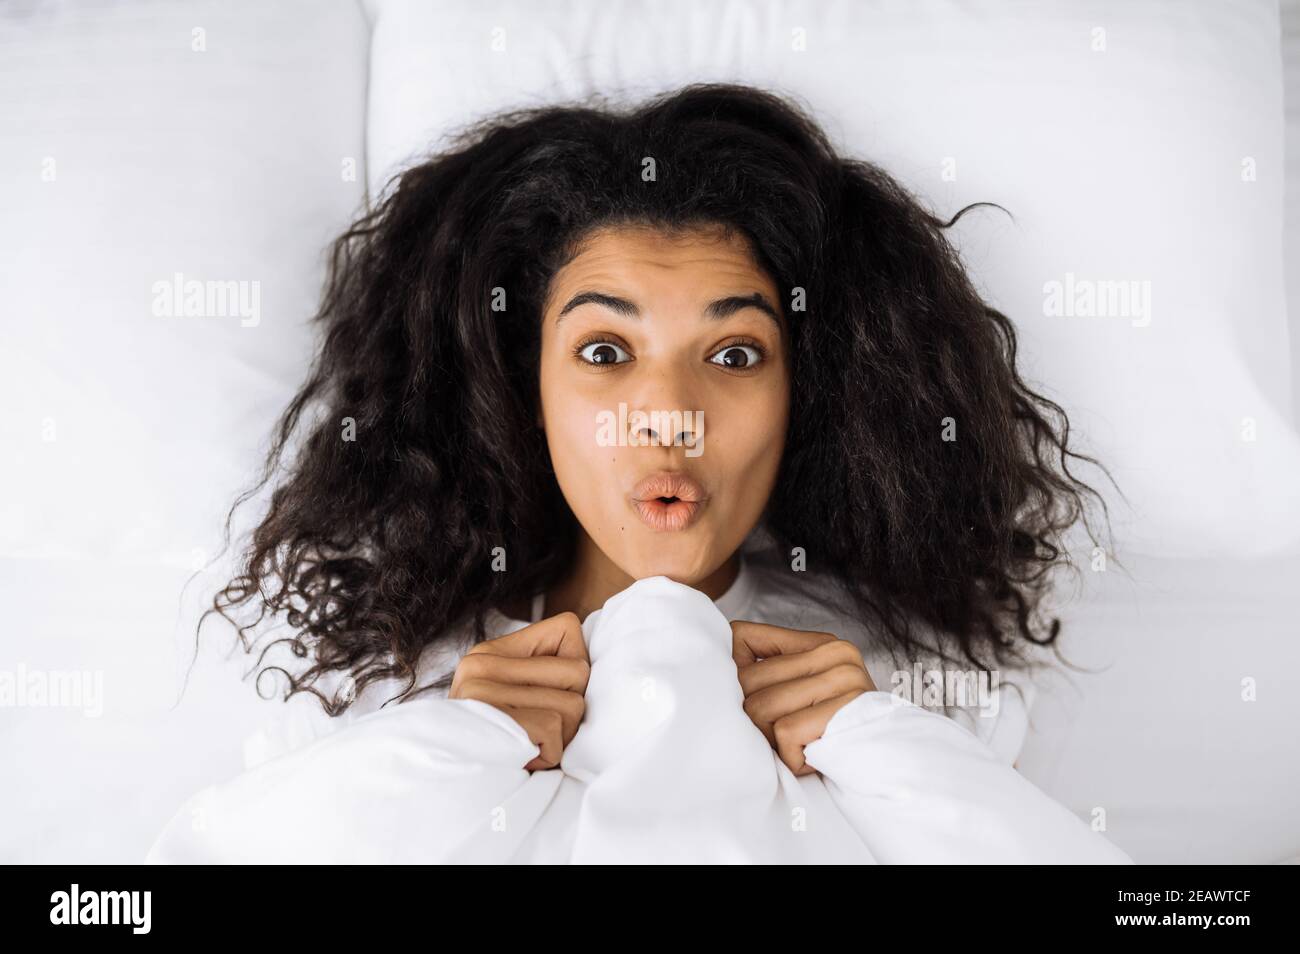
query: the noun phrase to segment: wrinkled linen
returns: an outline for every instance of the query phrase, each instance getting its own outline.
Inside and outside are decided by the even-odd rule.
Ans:
[[[1125,853],[1030,783],[966,726],[885,691],[864,692],[833,714],[822,736],[803,750],[816,775],[794,776],[744,711],[728,620],[705,594],[661,576],[638,580],[583,621],[591,665],[584,719],[556,769],[530,773],[523,768],[540,750],[509,715],[479,700],[420,697],[366,714],[344,728],[194,795],[160,834],[145,860],[150,863],[827,863],[1132,863]]]

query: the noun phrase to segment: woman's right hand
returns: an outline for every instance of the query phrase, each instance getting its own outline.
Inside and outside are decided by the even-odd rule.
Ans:
[[[570,611],[539,621],[510,634],[476,644],[460,659],[447,697],[481,700],[507,713],[527,732],[529,739],[541,749],[539,754],[523,767],[529,771],[558,767],[564,749],[575,734],[585,712],[585,691],[590,673],[590,663],[579,617]]]

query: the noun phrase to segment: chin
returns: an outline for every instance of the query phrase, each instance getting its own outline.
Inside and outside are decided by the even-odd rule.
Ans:
[[[712,561],[712,547],[682,539],[671,545],[663,540],[664,534],[654,534],[644,544],[640,552],[629,555],[622,569],[636,580],[661,575],[680,583],[693,586],[708,578],[723,561]]]

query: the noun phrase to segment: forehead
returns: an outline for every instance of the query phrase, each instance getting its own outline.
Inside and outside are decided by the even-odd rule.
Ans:
[[[712,296],[721,291],[742,294],[763,290],[775,301],[778,295],[774,281],[757,262],[752,246],[742,233],[711,225],[673,232],[641,225],[602,227],[580,241],[575,255],[555,274],[547,307],[558,307],[562,293],[580,286],[607,286],[646,297],[665,294]]]

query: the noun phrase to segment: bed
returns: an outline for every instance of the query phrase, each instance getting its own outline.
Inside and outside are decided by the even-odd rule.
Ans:
[[[1067,408],[1084,448],[1108,461],[1128,499],[1112,497],[1119,562],[1072,539],[1083,573],[1061,599],[1064,652],[1086,668],[1037,698],[1020,771],[1083,820],[1103,819],[1109,837],[1140,863],[1300,862],[1300,746],[1287,674],[1300,668],[1293,598],[1300,582],[1300,441],[1295,370],[1300,354],[1300,7],[1295,1],[1223,3],[762,2],[577,4],[365,2],[20,4],[0,12],[0,199],[9,225],[0,238],[6,311],[0,371],[6,414],[0,417],[0,598],[7,609],[0,663],[12,690],[66,673],[87,676],[72,704],[13,703],[0,722],[0,748],[17,781],[0,791],[0,861],[101,863],[140,861],[162,824],[199,787],[236,774],[275,702],[260,698],[229,632],[213,624],[196,642],[195,624],[225,570],[220,527],[232,498],[252,477],[268,427],[305,370],[326,242],[405,164],[482,110],[604,91],[628,96],[692,79],[747,79],[803,96],[845,147],[870,154],[945,213],[987,199],[1012,211],[967,216],[953,236],[985,294],[1018,322],[1026,373]],[[1151,281],[1151,320],[1071,321],[1044,313],[1044,286],[1067,276]],[[177,274],[259,283],[259,322],[156,314],[153,287]]]

